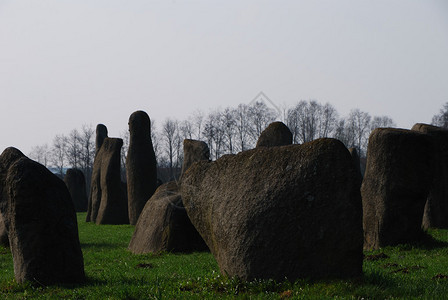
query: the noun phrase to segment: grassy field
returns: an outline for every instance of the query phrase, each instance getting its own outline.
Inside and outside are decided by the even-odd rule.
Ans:
[[[428,233],[434,238],[418,245],[402,245],[365,253],[364,277],[350,280],[301,281],[291,282],[257,281],[244,283],[234,278],[226,278],[220,274],[216,262],[210,253],[175,254],[165,253],[158,255],[134,255],[126,250],[133,231],[133,226],[126,225],[120,226],[96,225],[84,222],[86,213],[78,213],[80,242],[83,250],[87,283],[81,286],[52,286],[44,287],[28,284],[18,285],[14,280],[12,257],[8,249],[0,248],[0,299],[31,299],[38,298],[61,299],[146,299],[237,298],[246,299],[271,298],[312,299],[413,299],[446,299],[448,295],[448,230],[433,230]]]

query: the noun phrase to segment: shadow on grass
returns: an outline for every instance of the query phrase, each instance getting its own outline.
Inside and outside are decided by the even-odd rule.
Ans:
[[[123,248],[121,245],[105,243],[81,243],[81,249],[99,248],[106,249],[116,249]],[[126,246],[125,248],[127,248]]]
[[[448,242],[442,241],[436,239],[427,232],[422,232],[422,233],[419,239],[405,244],[396,245],[399,249],[400,250],[409,250],[413,248],[424,250],[432,250],[442,248],[447,248],[448,246]]]

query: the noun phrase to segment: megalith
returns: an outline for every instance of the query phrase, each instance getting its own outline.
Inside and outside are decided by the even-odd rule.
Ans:
[[[364,249],[376,249],[386,246],[418,241],[422,236],[421,226],[424,208],[433,177],[433,145],[431,137],[425,134],[410,130],[386,128],[377,128],[370,134],[367,152],[367,164],[361,189],[363,208]]]
[[[108,132],[107,127],[103,124],[99,124],[96,126],[96,130],[95,149],[95,155],[97,155],[104,141],[104,139],[108,137]]]
[[[157,187],[157,166],[155,154],[151,138],[150,119],[146,112],[142,111],[136,111],[129,117],[129,131],[130,135],[129,142],[129,146],[126,159],[126,171],[127,183],[128,205],[129,221],[131,225],[135,225],[143,208],[148,200],[154,193]]]
[[[181,180],[183,175],[194,162],[205,160],[208,161],[210,158],[210,151],[208,146],[206,142],[190,139],[184,139],[183,144],[183,161],[181,175]]]
[[[87,209],[87,201],[86,182],[84,174],[80,169],[71,168],[68,169],[64,178],[65,183],[71,196],[76,212],[85,212]]]
[[[61,283],[69,284],[85,282],[85,278],[82,254],[78,236],[77,220],[72,201],[64,182],[42,165],[26,157],[18,150],[12,147],[4,150],[0,157],[0,208],[8,234],[14,265],[15,280],[19,283],[30,281],[42,285]]]
[[[359,186],[354,179],[356,171],[347,148],[340,141],[333,139],[320,139],[301,145],[292,145],[280,147],[260,147],[234,155],[226,155],[213,162],[202,161],[194,164],[186,171],[182,182],[181,191],[183,202],[191,221],[203,238],[218,263],[221,273],[230,276],[236,276],[243,280],[262,279],[289,280],[293,281],[298,278],[341,278],[361,275],[363,255],[362,213]]]
[[[207,246],[189,219],[183,204],[179,189],[179,185],[175,182],[170,182],[160,186],[146,204],[138,221],[128,248],[131,252],[136,254],[151,253],[156,253],[164,251],[175,252],[189,252],[206,250]]]
[[[424,133],[432,137],[434,142],[434,151],[433,155],[435,160],[434,171],[434,177],[424,210],[422,225],[423,229],[432,228],[448,228],[448,130],[427,124],[417,123],[412,128],[412,130]]]
[[[3,217],[0,211],[0,246],[7,247],[9,247],[9,241],[7,232]]]
[[[121,164],[121,158],[120,156],[123,140],[119,138],[105,138],[100,150],[96,157],[92,174],[91,192],[92,204],[92,209],[91,220],[97,224],[129,224],[127,201],[123,189],[120,172]]]
[[[256,143],[256,147],[262,147],[260,146],[268,147],[288,145],[292,144],[293,136],[289,128],[283,123],[278,121],[269,124],[267,128],[262,132]]]
[[[350,148],[348,149],[352,158],[352,161],[354,165],[358,175],[359,185],[359,187],[361,187],[363,175],[362,174],[360,164],[360,158],[358,152],[356,148]]]
[[[94,221],[92,218],[92,209],[93,211],[92,202],[93,191],[94,192],[92,185],[92,182],[95,181],[99,184],[99,171],[98,169],[95,175],[94,173],[95,167],[95,163],[97,160],[97,156],[100,149],[104,141],[104,139],[108,137],[108,132],[107,127],[103,124],[98,124],[96,127],[95,150],[94,164],[91,176],[91,183],[88,201],[86,218],[86,222]],[[97,164],[97,168],[99,168],[100,164],[100,159],[99,159]],[[98,190],[99,186],[95,187],[95,192],[98,193]],[[96,208],[96,214],[98,209],[99,208]]]

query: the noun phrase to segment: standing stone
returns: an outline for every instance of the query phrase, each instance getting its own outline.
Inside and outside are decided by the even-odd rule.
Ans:
[[[103,124],[98,124],[96,128],[95,150],[95,156],[97,155],[104,141],[104,139],[108,137],[108,132],[107,127]]]
[[[363,176],[362,175],[360,164],[360,158],[358,152],[356,148],[348,148],[349,152],[352,158],[352,161],[355,167],[356,171],[356,172],[358,175],[359,187],[361,187],[362,181]]]
[[[9,247],[9,241],[7,232],[3,217],[1,213],[0,214],[0,245],[4,247]]]
[[[92,197],[97,195],[99,187],[99,168],[101,163],[99,158],[97,165],[97,171],[94,175],[95,166],[95,162],[97,162],[97,156],[100,149],[104,141],[104,139],[108,137],[108,131],[106,126],[102,124],[98,124],[96,128],[95,151],[94,164],[91,177],[91,182],[90,191],[88,199],[87,211],[86,218],[86,222],[95,221],[92,218],[92,209],[93,211],[92,202]],[[98,184],[98,186],[93,187],[93,180]],[[96,207],[96,214],[98,210]]]
[[[154,193],[157,187],[157,167],[155,154],[151,138],[150,127],[150,119],[146,112],[142,111],[136,111],[129,117],[129,130],[130,134],[129,145],[126,161],[127,191],[128,195],[128,201],[129,221],[131,225],[135,225],[143,208],[148,200]]]
[[[361,190],[363,207],[364,249],[376,249],[386,246],[417,241],[422,237],[421,226],[424,208],[433,177],[433,145],[432,140],[428,135],[413,131],[401,129],[377,128],[370,134],[368,146],[366,170]]]
[[[79,241],[76,216],[70,195],[63,181],[53,174],[42,165],[29,159],[18,150],[14,148],[8,148],[0,155],[0,207],[8,233],[14,264],[15,279],[19,283],[30,281],[43,285],[59,283],[68,284],[85,282],[85,278],[82,253]]]
[[[288,145],[292,144],[293,135],[288,127],[284,123],[280,122],[274,122],[269,124],[267,128],[262,132],[257,142],[256,147],[262,147],[260,146],[268,147]]]
[[[164,251],[175,252],[189,252],[206,250],[207,246],[189,219],[183,204],[178,185],[176,182],[169,182],[159,187],[146,204],[137,223],[136,227],[128,248],[131,252],[136,254],[151,253],[156,253]]]
[[[348,277],[361,275],[363,255],[362,250],[363,241],[360,191],[355,180],[356,174],[349,152],[340,141],[333,139],[321,139],[301,145],[292,145],[281,147],[262,147],[242,152],[236,155],[226,155],[213,162],[203,161],[193,164],[185,174],[181,186],[182,198],[190,220],[204,239],[219,265],[221,273],[247,280],[257,279],[294,280],[298,278]]]
[[[204,160],[207,161],[210,159],[210,151],[208,146],[205,142],[196,140],[188,139],[184,139],[183,144],[183,152],[184,154],[183,158],[183,162],[181,174],[181,179],[184,174],[189,167],[195,162]]]
[[[434,179],[427,200],[424,211],[422,226],[425,229],[433,227],[434,228],[448,228],[448,130],[438,127],[426,124],[417,123],[410,129],[427,134],[433,138],[435,144],[433,156],[435,160],[434,173]]]
[[[127,203],[122,186],[120,170],[121,166],[121,148],[123,144],[123,140],[119,138],[106,138],[96,158],[100,160],[100,166],[95,169],[96,161],[94,167],[95,178],[92,178],[92,186],[94,187],[92,201],[92,220],[97,224],[129,224]]]
[[[87,200],[86,183],[84,175],[82,171],[78,169],[71,168],[68,169],[64,178],[64,181],[68,189],[72,199],[76,212],[85,212],[87,208]]]

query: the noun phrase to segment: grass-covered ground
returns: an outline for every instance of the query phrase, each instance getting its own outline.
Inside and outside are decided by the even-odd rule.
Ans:
[[[133,231],[133,226],[99,226],[84,222],[86,213],[78,213],[80,239],[84,257],[85,269],[88,280],[83,286],[55,286],[41,287],[28,284],[18,285],[14,280],[12,259],[10,251],[0,247],[0,299],[50,298],[55,299],[143,299],[238,298],[247,299],[266,298],[319,299],[383,299],[387,298],[418,299],[446,299],[448,295],[448,230],[433,230],[429,232],[434,239],[418,245],[403,245],[385,248],[379,251],[365,253],[364,268],[364,277],[350,280],[299,281],[291,282],[256,281],[244,283],[234,278],[226,278],[220,274],[216,262],[210,253],[177,254],[165,253],[158,255],[134,255],[126,250]]]

